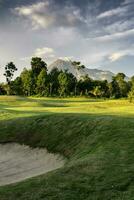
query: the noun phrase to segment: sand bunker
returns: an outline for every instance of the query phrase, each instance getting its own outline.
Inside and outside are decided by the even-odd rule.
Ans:
[[[37,149],[32,149],[29,147],[24,145],[20,145],[15,143],[10,143],[12,144],[0,144],[0,186],[9,184],[21,181],[28,178],[43,174],[44,173],[57,169],[63,166],[64,164],[64,160],[58,155],[52,154],[47,152],[49,151],[42,149],[35,148]]]

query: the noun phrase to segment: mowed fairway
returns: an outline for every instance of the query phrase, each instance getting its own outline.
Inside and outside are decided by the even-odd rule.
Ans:
[[[128,100],[99,100],[84,98],[67,98],[63,99],[53,98],[31,98],[0,96],[0,143],[6,143],[10,142],[24,144],[34,148],[36,147],[47,148],[48,151],[52,153],[58,153],[65,157],[67,161],[64,167],[40,176],[25,180],[25,181],[7,186],[0,187],[0,200],[116,200],[134,200],[134,104],[128,102]]]

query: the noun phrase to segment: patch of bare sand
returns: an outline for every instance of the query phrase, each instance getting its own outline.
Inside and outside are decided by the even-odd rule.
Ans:
[[[32,177],[43,174],[48,172],[59,168],[63,166],[65,162],[63,158],[61,156],[54,154],[50,153],[45,149],[41,149],[37,148],[33,149],[28,146],[16,144],[17,143],[11,143],[7,144],[0,144],[0,186],[18,182],[26,179]]]

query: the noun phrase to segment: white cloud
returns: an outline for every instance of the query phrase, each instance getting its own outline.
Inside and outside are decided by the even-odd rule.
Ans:
[[[113,23],[105,27],[105,32],[107,32],[111,34],[119,32],[124,32],[130,30],[133,26],[134,22],[133,24],[134,20],[134,18],[133,17],[130,19],[126,20],[122,20],[116,21]]]
[[[128,8],[128,4],[125,5],[121,4],[118,8],[110,10],[111,4],[107,4],[109,5],[108,11],[100,14],[100,20],[97,16],[97,13],[102,11],[99,6],[103,7],[101,1],[96,0],[91,3],[90,0],[88,5],[85,4],[85,12],[83,12],[82,8],[73,4],[74,1],[68,0],[68,6],[66,3],[61,5],[55,0],[38,0],[37,3],[31,4],[27,0],[27,5],[15,8],[14,10],[17,15],[17,21],[15,16],[12,17],[12,27],[13,31],[11,33],[11,26],[8,25],[7,30],[3,28],[3,35],[1,34],[2,28],[0,31],[1,38],[0,43],[3,43],[1,55],[2,59],[5,55],[5,59],[12,60],[12,58],[23,57],[18,63],[20,69],[25,66],[29,66],[31,57],[36,55],[41,57],[48,62],[62,56],[62,60],[67,55],[73,55],[75,60],[80,60],[89,67],[98,67],[101,65],[107,64],[112,61],[121,59],[128,52],[122,53],[123,48],[129,49],[132,44],[130,43],[134,35],[134,28],[133,23],[134,19],[131,6],[129,11],[125,12]],[[31,31],[31,27],[39,30],[37,31]],[[96,2],[101,4],[96,8]],[[54,50],[51,50],[47,47],[53,47]],[[89,41],[84,39],[89,36]],[[124,10],[120,9],[125,6]],[[130,2],[130,0],[126,0],[126,2]],[[123,15],[120,18],[120,13]],[[10,54],[7,54],[8,50]],[[131,16],[128,14],[132,13]]]
[[[117,52],[113,53],[109,56],[109,60],[112,62],[114,62],[121,59],[122,57],[127,56],[134,56],[134,46],[133,46],[128,49],[121,50]]]
[[[46,47],[42,47],[44,48],[37,48],[33,53],[31,56],[27,56],[27,57],[20,58],[21,61],[27,61],[25,62],[29,61],[28,62],[30,61],[32,57],[39,57],[44,58],[48,60],[50,60],[54,58],[55,58],[55,54],[54,49]]]
[[[45,11],[43,10],[45,9],[49,6],[49,2],[47,1],[43,2],[41,2],[34,4],[33,4],[29,6],[24,6],[15,8],[16,12],[17,10],[19,14],[22,15],[29,15],[35,12]]]
[[[89,38],[86,39],[91,40],[92,40],[94,37],[96,41],[104,42],[105,41],[112,41],[118,39],[124,38],[125,37],[129,37],[133,36],[134,32],[133,33],[134,29],[133,23],[134,19],[133,14],[133,7],[129,4],[125,5],[121,3],[120,2],[120,6],[110,10],[106,10],[106,11],[101,13],[98,15],[94,16],[94,20],[90,21],[91,32],[90,30],[89,34]],[[129,1],[131,0],[127,0]]]
[[[16,14],[20,15],[18,16],[23,16],[30,20],[34,29],[37,29],[39,27],[43,28],[47,28],[50,24],[52,24],[54,20],[54,16],[48,15],[44,13],[47,12],[48,9],[50,4],[48,1],[43,1],[45,2],[41,2],[27,6],[16,7],[14,10]]]
[[[127,11],[127,7],[117,7],[119,8],[112,9],[104,12],[97,16],[98,19],[103,19],[101,18],[109,17],[117,15],[122,15]]]
[[[129,29],[131,30],[127,30],[123,32],[119,32],[115,33],[102,36],[101,36],[94,38],[94,40],[98,41],[102,41],[100,42],[105,41],[111,41],[109,40],[113,41],[112,40],[120,39],[126,37],[134,36],[134,29]]]
[[[123,5],[130,4],[134,3],[134,1],[132,0],[126,0],[121,4]]]
[[[46,0],[27,6],[16,7],[13,11],[13,12],[21,17],[24,17],[31,22],[33,28],[36,29],[43,28],[45,29],[50,26],[54,25],[62,27],[67,26],[75,26],[75,24],[80,23],[85,23],[85,20],[80,13],[80,9],[78,7],[71,5],[64,5],[64,8],[61,8],[60,5],[55,5],[54,1],[52,0],[48,1]]]
[[[113,53],[113,54],[109,56],[109,60],[112,62],[116,61],[123,57],[125,55],[123,53],[119,52],[115,53]]]
[[[103,51],[103,52],[99,50],[97,52],[93,52],[91,53],[88,49],[88,53],[87,51],[86,53],[82,55],[80,59],[82,63],[88,67],[95,68],[93,67],[97,68],[99,65],[100,67],[100,65],[106,56],[107,54],[107,52]]]
[[[54,57],[54,50],[52,48],[44,47],[42,48],[37,48],[34,53],[34,56],[41,57],[47,56],[48,57]]]
[[[15,11],[17,11],[19,15],[29,16],[34,13],[36,12],[40,12],[45,10],[49,5],[49,2],[47,1],[43,2],[36,3],[28,6],[26,6],[17,7],[16,6]]]

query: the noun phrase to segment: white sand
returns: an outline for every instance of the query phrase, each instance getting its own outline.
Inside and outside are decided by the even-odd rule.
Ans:
[[[48,153],[48,151],[44,149],[37,149],[39,148],[32,149],[29,147],[24,145],[20,145],[15,143],[12,143],[8,144],[0,144],[0,186],[9,184],[21,181],[26,179],[32,177],[57,169],[63,166],[64,164],[64,160],[58,155]]]

